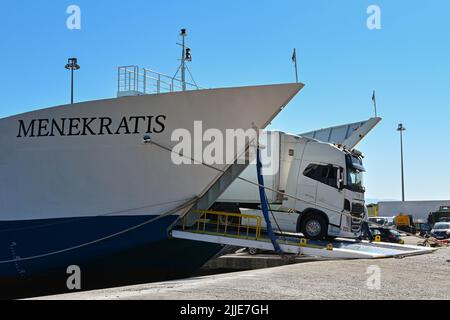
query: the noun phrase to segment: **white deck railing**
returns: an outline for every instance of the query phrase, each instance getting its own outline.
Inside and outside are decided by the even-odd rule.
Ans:
[[[195,84],[184,82],[176,78],[145,68],[141,69],[137,66],[123,66],[118,68],[118,97],[127,96],[153,94],[190,90],[197,90],[202,89]]]

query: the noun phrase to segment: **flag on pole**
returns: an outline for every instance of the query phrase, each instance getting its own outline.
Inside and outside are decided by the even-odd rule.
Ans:
[[[298,83],[298,72],[297,59],[297,55],[295,47],[294,49],[292,59],[292,60],[295,65],[295,71],[296,79],[296,83]]]
[[[377,118],[377,107],[376,96],[376,92],[374,89],[372,99],[374,105],[375,111],[375,115]]]

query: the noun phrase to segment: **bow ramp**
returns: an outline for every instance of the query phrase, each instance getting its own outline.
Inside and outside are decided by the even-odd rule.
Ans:
[[[254,248],[269,251],[276,251],[270,238],[265,231],[261,228],[262,220],[259,216],[210,211],[195,211],[196,219],[191,219],[184,218],[179,225],[175,226],[171,232],[173,238],[236,246],[246,248]],[[309,240],[294,234],[278,235],[276,240],[282,251],[286,253],[334,259],[371,259],[401,257],[431,253],[436,249],[415,246],[376,242],[370,242],[345,239],[338,239],[330,242]]]

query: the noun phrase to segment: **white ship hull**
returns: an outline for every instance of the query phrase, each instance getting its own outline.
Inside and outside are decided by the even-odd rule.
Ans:
[[[236,128],[248,129],[255,125],[263,129],[300,89],[300,84],[229,89],[206,90],[155,95],[149,95],[90,102],[36,111],[0,120],[0,221],[95,216],[109,214],[147,214],[150,207],[155,215],[179,206],[181,202],[202,194],[209,185],[220,176],[220,172],[209,169],[201,165],[176,165],[172,163],[170,152],[141,142],[148,129],[148,120],[141,119],[137,131],[134,119],[128,122],[130,134],[126,134],[126,128],[118,129],[123,118],[138,117],[153,117],[150,136],[155,143],[172,148],[176,143],[171,141],[171,134],[175,129],[183,128],[193,133],[194,121],[199,120],[203,121],[203,129],[214,128],[221,130]],[[49,119],[47,129],[40,130],[42,135],[51,134],[51,120],[55,119],[61,129],[62,119],[66,119],[63,137],[53,125],[53,136],[39,136],[39,119]],[[78,133],[83,134],[83,121],[70,132],[71,118],[78,119],[95,119],[89,127],[96,135],[86,128],[83,135],[68,135]],[[101,117],[113,120],[109,130],[105,127],[101,130]],[[34,134],[20,130],[20,121],[27,130],[34,119]],[[226,166],[217,166],[222,170]],[[78,121],[71,121],[74,126]]]
[[[171,160],[171,153],[152,144],[143,144],[143,137],[149,134],[153,142],[171,149],[177,142],[171,141],[172,131],[183,128],[194,134],[194,121],[202,121],[203,130],[214,128],[223,132],[227,129],[249,129],[255,126],[263,129],[297,93],[304,86],[300,84],[280,85],[195,91],[130,97],[88,102],[34,111],[0,120],[0,279],[26,275],[46,274],[52,269],[60,271],[64,265],[89,263],[93,256],[100,257],[104,253],[110,256],[117,253],[114,249],[117,243],[96,250],[91,247],[89,254],[83,254],[84,245],[130,226],[129,222],[122,226],[116,223],[113,228],[106,227],[108,217],[117,219],[159,216],[177,208],[188,200],[202,196],[215,181],[220,178],[221,173],[201,165],[175,165]],[[164,226],[158,225],[158,235],[147,234],[147,238],[140,237],[136,244],[130,237],[120,242],[120,252],[163,239],[166,232],[159,232]],[[72,219],[86,219],[92,220],[91,226],[76,224],[70,227]],[[172,214],[183,214],[188,207]],[[54,252],[64,251],[59,259]],[[78,248],[73,254],[66,248]],[[226,169],[227,165],[216,165],[220,169]],[[56,226],[64,223],[64,230]]]

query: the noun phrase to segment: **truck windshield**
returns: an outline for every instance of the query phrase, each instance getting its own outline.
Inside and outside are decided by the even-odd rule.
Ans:
[[[361,159],[351,155],[347,155],[347,188],[354,191],[359,192],[365,192],[363,174],[365,170],[362,164]]]
[[[356,191],[360,192],[364,192],[363,172],[357,169],[353,168],[349,167],[351,168],[348,168],[348,182],[347,184],[350,189]]]

